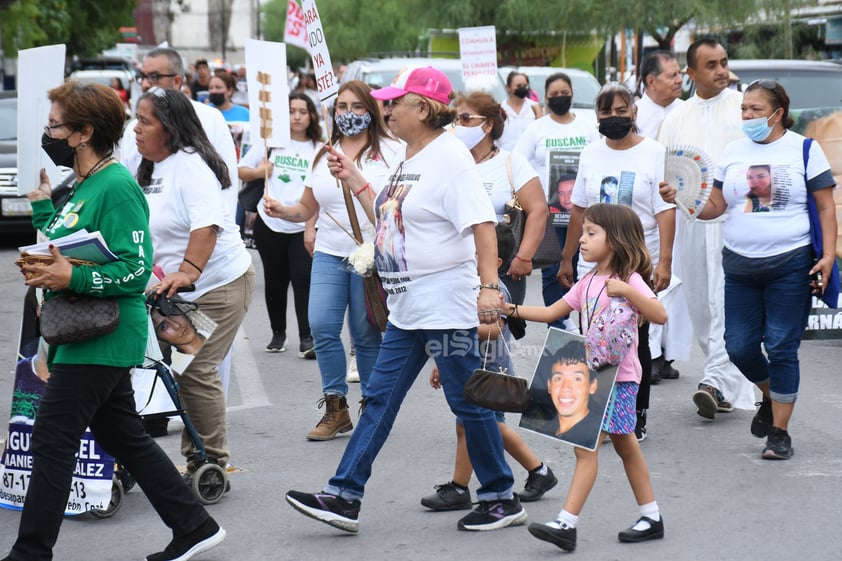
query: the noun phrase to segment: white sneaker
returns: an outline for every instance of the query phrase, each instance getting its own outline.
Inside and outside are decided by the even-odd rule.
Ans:
[[[347,370],[346,375],[346,383],[359,383],[360,379],[357,367],[355,356],[351,356],[349,361]]]

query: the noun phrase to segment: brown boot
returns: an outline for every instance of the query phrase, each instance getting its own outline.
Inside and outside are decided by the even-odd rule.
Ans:
[[[353,428],[346,399],[344,396],[326,394],[318,403],[318,409],[325,405],[325,413],[314,429],[307,434],[307,440],[324,441],[334,439],[338,433],[344,433],[349,431]]]

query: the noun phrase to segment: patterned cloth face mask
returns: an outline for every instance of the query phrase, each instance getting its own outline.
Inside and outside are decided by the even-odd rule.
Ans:
[[[357,136],[367,130],[372,120],[371,114],[368,112],[358,114],[348,111],[335,116],[335,121],[339,130],[344,136],[351,137]]]

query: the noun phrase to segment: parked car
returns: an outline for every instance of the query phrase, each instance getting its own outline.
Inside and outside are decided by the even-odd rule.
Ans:
[[[498,72],[504,82],[511,71],[516,70],[526,75],[532,88],[536,92],[543,107],[545,90],[545,80],[554,73],[563,72],[571,78],[574,95],[573,104],[573,109],[594,109],[596,96],[602,86],[592,73],[576,68],[569,68],[538,66],[523,66],[517,67],[506,66],[498,68]]]
[[[400,71],[409,66],[431,66],[444,73],[450,81],[455,91],[465,91],[465,85],[462,79],[462,64],[460,59],[430,58],[369,58],[358,60],[348,64],[342,78],[343,83],[351,80],[358,79],[374,87],[384,87],[389,85]],[[489,92],[496,100],[501,101],[507,97],[503,80],[493,79],[494,86]]]
[[[17,190],[18,183],[17,162],[17,100],[15,92],[1,91],[0,96],[0,234],[34,234],[31,219],[32,210],[29,200],[24,196],[18,195]],[[65,169],[66,173],[64,180],[53,189],[53,199],[58,200],[64,194],[74,179],[73,171]]]

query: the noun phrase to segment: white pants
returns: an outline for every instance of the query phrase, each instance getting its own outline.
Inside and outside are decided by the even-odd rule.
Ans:
[[[684,282],[678,277],[677,268],[674,265],[669,286],[657,294],[658,298],[666,309],[668,320],[664,325],[650,323],[649,336],[649,343],[652,359],[660,357],[663,353],[664,359],[668,361],[678,360],[685,361],[689,359],[692,339],[691,334],[693,330],[690,320],[685,297]]]
[[[706,357],[701,383],[716,387],[735,408],[754,410],[756,401],[754,387],[729,360],[725,347],[724,334],[724,273],[722,265],[722,222],[691,221],[678,212],[676,237],[679,247],[680,269],[685,288],[687,308],[697,341]]]

